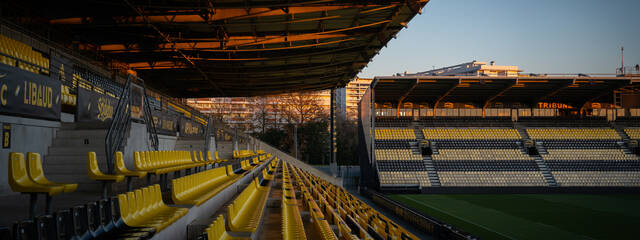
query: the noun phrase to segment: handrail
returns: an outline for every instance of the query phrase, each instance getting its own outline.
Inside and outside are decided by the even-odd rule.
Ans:
[[[206,128],[204,133],[205,141],[205,145],[203,149],[204,152],[208,152],[211,150],[209,149],[210,143],[210,128],[213,123],[211,116],[210,118],[209,116]]]
[[[157,132],[155,124],[153,120],[152,114],[151,110],[150,105],[146,91],[146,87],[143,80],[139,78],[138,78],[142,83],[143,92],[144,100],[143,104],[144,112],[144,120],[147,128],[149,140],[150,140],[151,146],[153,150],[158,151],[159,149],[159,141]]]
[[[122,148],[126,140],[126,134],[129,130],[131,123],[131,112],[130,103],[131,81],[134,76],[130,75],[121,91],[120,98],[114,111],[111,124],[107,133],[105,140],[105,150],[107,165],[107,169],[108,173],[114,173],[114,156],[116,151],[122,151]]]

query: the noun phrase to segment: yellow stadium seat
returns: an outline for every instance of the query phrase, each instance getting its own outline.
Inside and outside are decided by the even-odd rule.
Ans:
[[[186,208],[168,207],[163,202],[159,185],[154,185],[149,187],[144,188],[118,195],[118,201],[120,209],[120,214],[123,221],[127,226],[136,227],[150,227],[155,228],[157,232],[162,230],[185,215],[189,210]]]
[[[65,187],[61,186],[51,186],[43,185],[33,181],[28,174],[26,163],[23,153],[11,152],[9,155],[9,177],[8,181],[11,188],[14,192],[31,193],[45,193],[51,196],[53,196],[63,192]]]
[[[229,226],[231,231],[238,232],[255,232],[260,221],[265,207],[268,194],[268,187],[261,186],[256,177],[237,197],[227,208],[227,213],[229,217]]]
[[[233,174],[235,175],[228,176],[227,167],[219,167],[217,168],[211,169],[172,180],[172,198],[175,204],[181,204],[200,205],[223,190],[228,186],[235,182],[240,176]]]
[[[207,239],[210,240],[249,240],[252,238],[233,237],[228,234],[225,228],[225,220],[223,215],[219,215],[212,223],[212,224],[207,227],[205,231],[207,235]]]
[[[30,178],[35,182],[41,185],[50,186],[61,186],[64,188],[64,192],[73,192],[78,188],[78,184],[55,183],[50,181],[45,177],[44,172],[42,166],[42,161],[39,153],[27,152],[28,164],[28,169]]]
[[[94,152],[88,152],[88,156],[87,169],[90,179],[94,180],[101,181],[103,186],[102,195],[103,199],[107,198],[108,189],[111,183],[115,182],[119,182],[123,180],[125,176],[116,174],[115,175],[109,174],[105,174],[100,170],[98,165],[96,153]]]

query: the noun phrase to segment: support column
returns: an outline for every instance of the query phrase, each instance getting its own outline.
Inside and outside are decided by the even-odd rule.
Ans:
[[[234,143],[233,150],[236,151],[237,151],[239,147],[238,142],[238,140],[237,127],[234,127]]]
[[[294,129],[294,142],[295,158],[299,160],[301,160],[298,157],[298,139],[297,128],[297,124],[295,124],[293,125]]]
[[[337,170],[337,144],[336,139],[337,141],[336,130],[336,116],[335,118],[336,110],[336,91],[333,87],[330,91],[330,135],[331,139],[330,141],[331,147],[330,152],[331,150],[330,156],[331,154],[330,161],[330,170],[333,177],[335,177],[338,175]]]

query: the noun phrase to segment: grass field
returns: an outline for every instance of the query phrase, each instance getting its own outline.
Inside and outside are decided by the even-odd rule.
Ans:
[[[483,239],[640,239],[640,195],[593,195],[571,194],[483,194],[467,195],[388,195],[393,199],[435,218],[450,224]]]

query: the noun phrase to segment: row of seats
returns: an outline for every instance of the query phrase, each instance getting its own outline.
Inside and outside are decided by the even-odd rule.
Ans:
[[[183,216],[188,212],[188,208],[182,208],[166,206],[162,200],[161,190],[159,185],[152,185],[154,186],[147,187],[130,192],[117,195],[120,209],[120,215],[125,225],[133,227],[147,227],[154,228],[158,232],[169,226]]]
[[[375,154],[376,160],[380,161],[391,160],[413,160],[422,161],[423,159],[421,154],[415,154],[409,149],[375,149]]]
[[[504,186],[548,186],[541,172],[539,171],[439,171],[438,175],[442,186],[463,187],[461,186],[470,187],[476,187],[481,186],[485,187]]]
[[[272,168],[272,172],[267,174],[266,169],[255,178],[252,181],[233,201],[227,208],[227,213],[229,221],[229,229],[234,232],[256,232],[259,223],[262,217],[270,190],[270,184],[273,179],[273,172],[279,162],[276,158],[269,166]]]
[[[99,201],[74,206],[69,209],[62,209],[50,214],[50,197],[65,192],[72,192],[76,190],[78,184],[57,183],[50,181],[45,177],[40,154],[28,152],[26,161],[23,153],[13,152],[9,154],[9,182],[14,192],[32,193],[31,210],[29,219],[16,222],[13,229],[14,239],[149,239],[154,235],[182,217],[188,212],[188,208],[168,207],[162,200],[162,195],[160,185],[153,185],[131,191],[109,198],[104,195]],[[110,182],[122,181],[126,177],[145,177],[148,172],[126,169],[121,151],[115,153],[115,174],[104,174],[98,167],[96,152],[89,152],[87,166],[89,177],[95,180]],[[203,183],[209,183],[213,180],[211,170],[186,176],[178,179],[197,179],[201,182],[193,181],[182,186],[203,188]],[[47,194],[47,207],[44,215],[35,216],[36,194]],[[244,161],[243,165],[250,166],[265,158],[268,154],[263,154]],[[230,167],[221,167],[222,171],[227,175],[226,169],[234,170]],[[200,152],[198,163],[204,158]],[[174,186],[174,191],[181,189]],[[195,151],[193,156],[197,157]]]
[[[626,154],[622,149],[547,149],[548,154],[542,154],[543,160],[605,160],[618,161],[620,160],[637,161],[639,160],[638,156],[630,154]]]
[[[243,158],[252,157],[256,155],[257,154],[250,150],[235,150],[231,153],[233,154],[233,158],[236,159]]]
[[[598,160],[594,161],[576,160],[547,160],[546,163],[550,170],[555,171],[624,171],[640,171],[640,161],[616,160]]]
[[[209,157],[204,159],[201,151],[199,158],[194,150],[193,155],[188,151],[144,151],[142,152],[134,152],[134,162],[135,170],[138,171],[150,172],[156,174],[163,174],[191,168],[201,167],[206,165],[215,163],[215,161]]]
[[[386,117],[376,116],[375,121],[376,127],[407,127],[413,119],[412,117]]]
[[[465,139],[521,139],[522,138],[519,133],[516,129],[502,128],[423,128],[422,131],[425,139],[431,140],[446,139],[448,140]]]
[[[274,177],[275,171],[280,161],[275,157],[258,176],[251,180],[251,182],[232,202],[227,208],[227,215],[228,223],[225,219],[224,215],[220,214],[216,218],[205,230],[204,236],[208,239],[234,239],[239,240],[252,239],[247,237],[236,237],[229,233],[234,232],[255,233],[262,218],[263,212],[266,206],[266,201],[270,191],[270,184]],[[226,227],[228,224],[229,230]]]
[[[78,184],[68,183],[56,183],[48,180],[45,176],[42,166],[42,160],[39,153],[28,152],[27,155],[28,160],[25,160],[24,154],[19,152],[12,152],[9,154],[8,169],[8,182],[11,188],[15,192],[30,193],[30,208],[29,212],[30,218],[34,218],[36,215],[36,207],[38,194],[43,194],[47,198],[45,213],[49,215],[51,208],[51,197],[59,194],[63,192],[74,192],[77,188]]]
[[[180,204],[199,205],[205,202],[220,192],[240,178],[242,176],[235,173],[232,165],[226,165],[228,166],[219,167],[178,178],[172,180],[172,199],[175,204]]]
[[[375,140],[376,149],[409,149],[411,148],[410,141],[408,140]]]
[[[640,187],[640,171],[599,171],[552,171],[554,177],[560,186],[596,186],[609,187],[613,186],[620,187]]]
[[[430,187],[431,185],[428,175],[427,171],[379,171],[378,175],[380,179],[380,183],[382,187],[395,186],[405,186],[418,185],[422,187]]]
[[[303,240],[307,239],[306,236],[303,222],[299,210],[295,192],[289,169],[288,163],[283,163],[282,166],[282,206],[281,204],[282,212],[282,235],[284,240]]]
[[[458,160],[452,161],[446,160],[448,161],[433,161],[433,165],[437,171],[539,171],[539,167],[533,160],[529,161],[515,160],[501,160],[497,161],[493,160]]]
[[[423,161],[403,160],[399,160],[395,161],[377,161],[378,169],[380,171],[427,171],[426,166]]]
[[[442,140],[432,141],[432,144],[436,146],[439,149],[500,149],[521,149],[521,142],[514,140],[490,140],[468,139],[465,140]]]
[[[7,65],[16,66],[27,71],[38,73],[49,74],[49,58],[45,57],[42,53],[35,50],[30,46],[19,41],[12,39],[0,34],[0,62]],[[15,59],[21,60],[19,62]]]
[[[613,140],[593,139],[589,140],[581,139],[582,140],[574,139],[568,140],[547,140],[537,141],[537,143],[541,144],[547,149],[616,149],[621,147],[618,143],[618,140]]]
[[[313,225],[315,230],[322,239],[332,240],[337,238],[338,235],[333,231],[329,224],[331,220],[338,228],[338,233],[345,239],[358,239],[356,235],[354,235],[352,229],[348,226],[343,217],[339,214],[340,208],[334,208],[335,205],[331,205],[323,195],[319,194],[319,191],[312,184],[311,180],[305,175],[294,168],[293,172],[296,179],[297,185],[303,198],[303,205],[308,211],[314,224]],[[358,235],[369,237],[361,228],[357,228]]]
[[[433,160],[512,160],[533,161],[533,158],[527,154],[525,154],[519,149],[439,149],[437,154],[432,155]]]
[[[513,127],[513,123],[510,118],[500,117],[435,117],[420,117],[420,125],[427,127],[490,127],[511,128]]]
[[[530,128],[526,130],[531,139],[537,140],[538,139],[600,139],[621,140],[621,136],[613,129],[609,128]]]
[[[65,85],[62,85],[61,88],[61,97],[62,97],[61,101],[63,105],[76,106],[77,102],[77,96],[76,94],[72,94],[70,90],[70,87]]]
[[[303,202],[308,209],[314,221],[316,228],[324,239],[337,239],[336,235],[340,235],[344,239],[419,239],[412,234],[352,195],[342,188],[329,183],[324,180],[295,167],[291,168],[304,200]],[[329,226],[328,223],[335,225],[339,234],[335,234]]]
[[[640,139],[640,128],[628,128],[623,131],[628,135],[630,139]]]
[[[416,139],[415,133],[413,129],[393,128],[376,128],[374,132],[375,139],[388,139],[392,140],[399,139]]]
[[[130,225],[134,218],[131,211],[145,215],[139,215],[138,220],[151,216],[148,211],[161,212],[166,215],[174,208],[168,208],[161,201],[159,195],[159,186],[155,185],[145,189],[138,190],[137,197],[135,191],[131,198],[143,202],[139,205],[128,205],[129,201],[126,201],[124,209],[121,209],[119,197],[114,197],[84,204],[77,205],[67,209],[61,209],[50,215],[42,215],[29,219],[16,222],[13,227],[14,239],[150,239],[158,230],[153,227],[136,227],[127,225],[127,221]],[[178,209],[176,213],[182,214],[187,210],[183,209]],[[125,214],[126,219],[120,214]],[[147,214],[144,213],[146,208]]]

